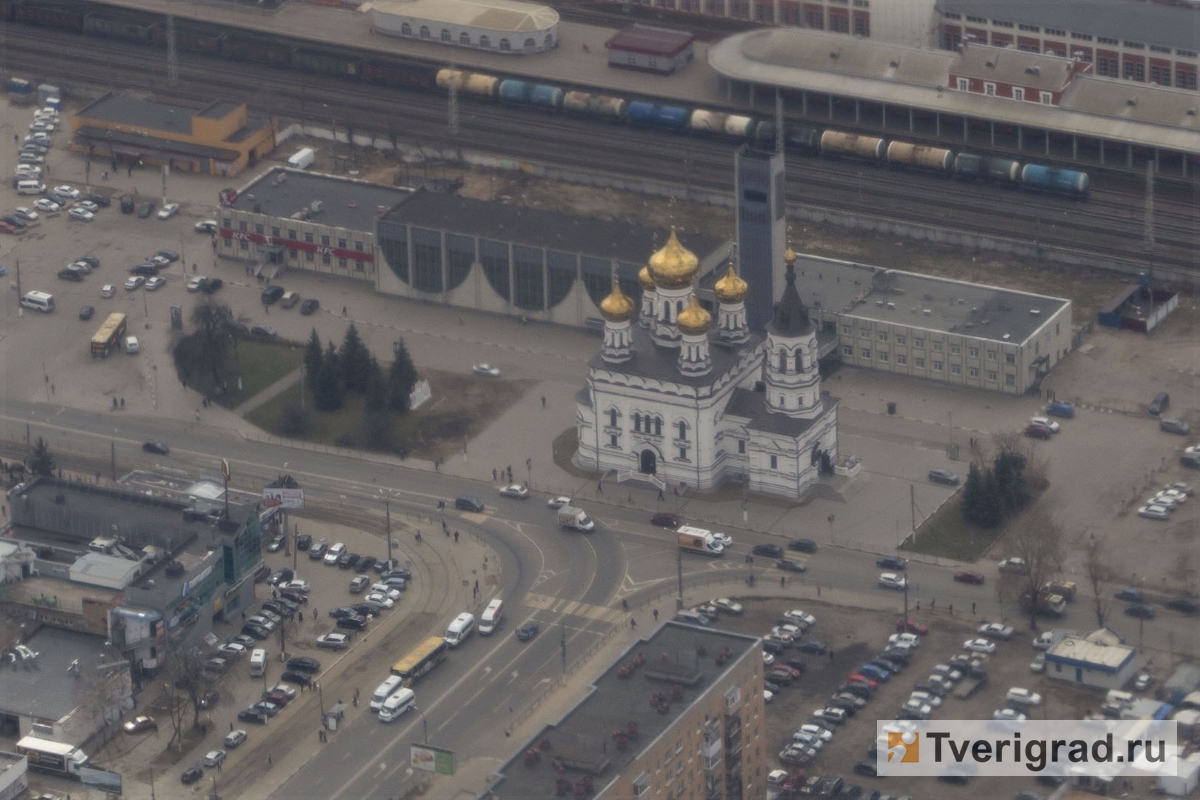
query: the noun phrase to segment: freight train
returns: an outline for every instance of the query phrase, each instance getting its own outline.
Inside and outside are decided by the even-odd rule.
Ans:
[[[178,50],[394,87],[431,91],[455,89],[463,94],[515,106],[670,132],[773,145],[776,137],[775,123],[724,111],[670,105],[485,74],[443,69],[418,59],[361,53],[330,46],[177,18],[175,41]],[[790,122],[784,129],[784,147],[798,153],[873,162],[896,168],[911,168],[968,180],[978,180],[1083,199],[1088,195],[1090,182],[1088,173],[1007,159]],[[0,0],[0,19],[166,48],[166,22],[152,13],[91,4],[81,0]]]

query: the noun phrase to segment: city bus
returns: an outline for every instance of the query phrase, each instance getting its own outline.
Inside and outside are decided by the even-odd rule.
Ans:
[[[447,647],[444,637],[438,636],[433,636],[428,638],[392,666],[391,673],[401,678],[404,686],[409,686],[431,670],[445,658]]]
[[[106,358],[114,348],[118,347],[126,332],[127,321],[126,314],[115,312],[110,314],[106,320],[91,340],[91,353],[94,358]]]

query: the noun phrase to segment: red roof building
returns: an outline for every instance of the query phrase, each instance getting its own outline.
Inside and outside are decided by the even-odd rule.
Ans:
[[[693,60],[694,35],[688,32],[635,24],[622,30],[605,43],[609,66],[642,70],[658,73],[669,74]]]

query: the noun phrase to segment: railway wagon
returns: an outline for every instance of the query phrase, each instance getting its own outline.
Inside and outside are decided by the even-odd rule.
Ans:
[[[500,82],[497,95],[500,100],[505,102],[517,104],[528,104],[533,85],[523,81],[512,79],[507,79]]]
[[[686,108],[664,105],[660,105],[644,101],[634,101],[629,103],[628,110],[628,119],[633,124],[674,131],[681,131],[687,126],[690,114]]]
[[[372,59],[363,62],[362,76],[364,80],[377,84],[427,90],[435,88],[438,71],[431,66]]]
[[[822,154],[851,155],[876,161],[883,160],[886,147],[885,141],[881,138],[830,130],[826,130],[820,137],[820,150]]]
[[[1085,197],[1089,189],[1089,176],[1085,173],[1077,171],[1050,167],[1036,164],[1026,164],[1021,171],[1021,182],[1023,186],[1035,190],[1063,194],[1079,198]]]
[[[954,167],[954,174],[961,179],[983,179],[1007,185],[1018,184],[1020,176],[1020,163],[1014,160],[998,157],[987,157],[976,154],[960,153],[955,156]]]
[[[566,92],[563,97],[562,107],[565,111],[611,121],[618,122],[624,121],[628,114],[628,101],[622,98],[574,90]]]
[[[692,110],[688,123],[688,128],[691,132],[703,135],[717,135],[743,139],[752,138],[757,124],[749,117],[702,109]]]
[[[822,133],[822,129],[808,125],[794,124],[785,124],[784,144],[786,148],[805,152],[811,154],[818,152]],[[755,137],[758,142],[765,145],[775,145],[775,123],[770,121],[759,122],[756,128]]]
[[[151,43],[152,31],[156,24],[144,24],[95,12],[90,12],[85,15],[83,23],[83,32],[90,35],[143,43]]]
[[[12,8],[12,17],[16,22],[70,31],[79,32],[83,31],[84,13],[81,7],[64,7],[59,5],[43,3],[39,0],[26,0],[14,4]]]
[[[888,164],[913,166],[943,172],[949,172],[953,163],[954,156],[951,150],[897,141],[892,141],[887,145],[886,155]]]
[[[362,70],[362,59],[341,53],[304,47],[300,47],[290,50],[290,67],[301,71],[339,77],[358,78]]]
[[[496,97],[502,82],[500,78],[480,73],[466,73],[458,70],[442,69],[436,74],[436,83],[439,88],[448,89],[454,86],[459,91],[473,95],[492,98]]]
[[[532,87],[529,97],[529,103],[533,106],[557,111],[562,109],[564,100],[564,93],[562,89],[555,86],[537,84]]]
[[[269,40],[261,36],[239,33],[230,33],[224,38],[223,55],[236,60],[241,60],[281,67],[289,67],[291,47],[282,42]]]
[[[181,51],[213,55],[221,55],[226,33],[222,31],[205,26],[195,25],[188,21],[176,19],[176,47]],[[150,32],[150,41],[158,46],[165,48],[167,43],[167,35],[166,24],[152,26]]]

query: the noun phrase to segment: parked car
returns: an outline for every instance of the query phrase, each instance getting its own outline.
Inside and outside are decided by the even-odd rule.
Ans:
[[[142,202],[137,205],[136,213],[138,218],[148,218],[153,214],[156,207],[156,202],[148,200]]]
[[[1053,434],[1060,432],[1061,424],[1047,417],[1036,416],[1031,418],[1029,424],[1035,425],[1039,425],[1048,429]]]
[[[984,638],[978,638],[969,640],[963,643],[963,649],[972,652],[988,654],[994,653],[996,648],[996,644]]]
[[[1000,561],[997,569],[1001,572],[1016,574],[1024,574],[1028,572],[1028,566],[1025,559],[1018,557],[1010,557]]]
[[[194,231],[197,233],[215,233],[218,227],[217,220],[204,220],[194,224]]]
[[[791,550],[808,553],[816,553],[818,549],[817,545],[812,539],[799,538],[801,539],[794,539],[789,541],[787,547]]]
[[[1030,423],[1024,429],[1024,435],[1029,438],[1042,439],[1049,439],[1053,434],[1049,428],[1043,426]]]
[[[1152,606],[1144,604],[1132,604],[1123,609],[1126,615],[1142,619],[1153,619],[1156,614],[1155,610]]]
[[[181,781],[185,786],[199,781],[203,776],[203,768],[199,765],[193,765],[185,770],[181,775]]]
[[[248,737],[247,731],[241,729],[237,729],[232,731],[224,737],[223,743],[226,749],[235,749],[245,742]]]
[[[1056,416],[1069,419],[1074,417],[1074,407],[1071,403],[1064,401],[1053,401],[1047,405],[1045,410],[1047,415]]]
[[[357,631],[362,631],[366,630],[367,624],[367,616],[357,616],[345,617],[337,620],[336,627],[344,630]],[[374,605],[366,604],[372,610],[376,609]]]
[[[931,469],[928,473],[928,481],[950,486],[956,486],[960,484],[960,479],[958,475],[950,470],[940,469]]]
[[[1139,507],[1137,511],[1137,515],[1144,518],[1161,521],[1170,519],[1173,509],[1163,505],[1152,504],[1145,506]]]
[[[817,640],[805,640],[794,645],[799,652],[818,655],[826,653],[827,647],[824,643]]]
[[[902,571],[906,569],[907,559],[898,556],[890,555],[884,555],[876,559],[876,566],[880,568],[892,570]]]
[[[1159,392],[1152,400],[1148,407],[1148,412],[1152,415],[1158,416],[1169,407],[1169,395],[1165,392]]]
[[[215,749],[207,752],[203,759],[204,765],[208,767],[217,767],[223,763],[227,755],[226,751],[222,749]]]
[[[136,734],[151,731],[158,732],[157,724],[154,718],[149,716],[138,716],[133,719],[125,722],[123,726],[124,733],[129,734]]]
[[[499,367],[485,363],[477,363],[472,366],[472,371],[477,375],[487,377],[498,377],[501,373]]]
[[[330,649],[336,651],[340,651],[346,649],[350,644],[350,639],[349,634],[333,632],[318,636],[317,641],[317,648]]]
[[[312,678],[308,675],[304,673],[289,670],[282,673],[280,679],[285,682],[292,683],[306,687],[312,685]],[[239,719],[241,718],[239,714]]]
[[[807,569],[807,563],[796,559],[785,558],[775,561],[776,568],[787,572],[804,573]]]
[[[159,220],[167,220],[174,216],[179,212],[180,208],[179,204],[171,202],[164,205],[157,215]]]
[[[1180,612],[1192,614],[1200,610],[1200,600],[1194,597],[1186,595],[1178,595],[1167,600],[1165,604],[1167,607]]]
[[[816,618],[811,614],[799,609],[792,609],[784,612],[783,617],[790,623],[799,627],[804,630],[806,630],[816,624]]]
[[[773,544],[759,544],[752,547],[752,555],[764,556],[772,558],[781,558],[783,555],[783,547]]]
[[[675,514],[667,512],[660,512],[653,515],[651,519],[651,524],[661,527],[674,529],[682,526],[682,520]]]
[[[301,303],[299,311],[300,314],[305,316],[313,314],[319,308],[319,300],[312,298],[306,298]]]
[[[145,291],[155,291],[165,285],[166,285],[166,280],[160,276],[157,275],[147,278],[144,287]]]
[[[310,673],[320,672],[321,664],[317,659],[306,656],[296,656],[289,659],[286,663],[287,670],[295,670]]]
[[[1013,636],[1014,630],[1012,626],[1005,625],[1001,623],[985,623],[979,627],[978,632],[982,635],[1003,640],[1008,640]]]
[[[954,574],[954,580],[958,582],[977,585],[985,583],[985,577],[982,573],[971,571],[961,571]]]
[[[500,488],[499,493],[503,496],[516,499],[528,499],[529,495],[529,490],[521,485],[513,484]]]
[[[1180,435],[1190,435],[1191,431],[1190,425],[1186,422],[1180,419],[1174,418],[1160,418],[1159,423],[1160,430],[1170,433]]]
[[[1138,603],[1142,602],[1142,593],[1140,589],[1129,587],[1124,587],[1114,592],[1114,597],[1119,600],[1134,603]]]
[[[237,720],[243,722],[250,722],[261,725],[265,725],[269,719],[268,715],[259,708],[251,707],[241,710],[237,715]]]
[[[1042,695],[1027,689],[1019,687],[1014,687],[1009,689],[1005,696],[1008,702],[1025,706],[1036,706],[1042,704]]]

